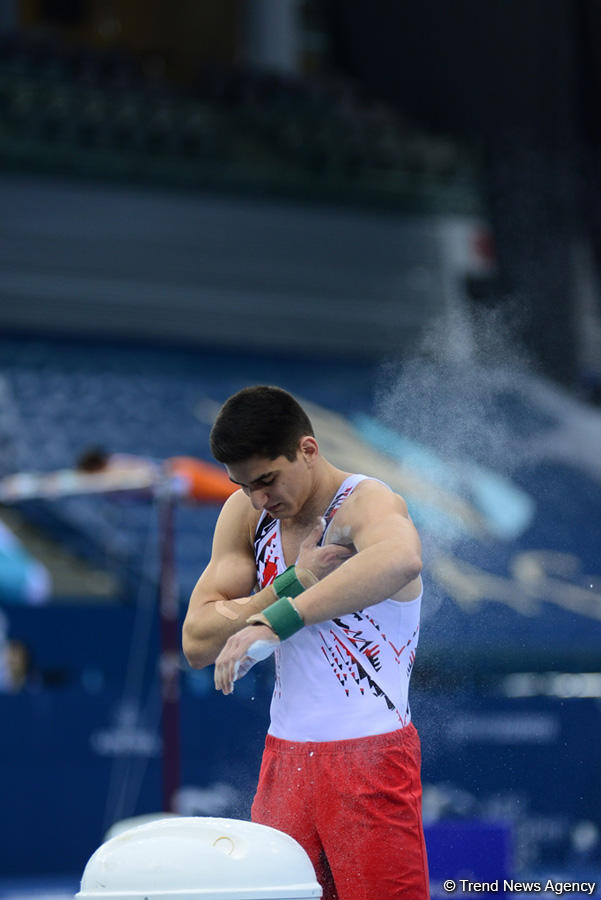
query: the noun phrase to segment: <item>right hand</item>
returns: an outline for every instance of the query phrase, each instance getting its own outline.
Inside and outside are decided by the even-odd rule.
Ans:
[[[314,527],[300,545],[299,555],[296,562],[297,567],[308,569],[314,576],[319,581],[336,569],[355,552],[348,546],[332,543],[321,546],[317,546],[325,528],[325,520],[322,516],[317,521]]]
[[[254,664],[266,658],[273,652],[280,643],[279,639],[267,625],[249,625],[229,637],[215,661],[214,676],[215,688],[226,694],[231,694],[234,689],[234,682],[244,676]]]

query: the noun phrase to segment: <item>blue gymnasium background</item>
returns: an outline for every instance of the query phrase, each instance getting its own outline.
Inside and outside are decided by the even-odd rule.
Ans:
[[[546,375],[600,401],[598,316],[600,240],[599,15],[592,0],[507,3],[356,4],[345,2],[184,3],[176,18],[168,3],[11,1],[0,4],[0,327],[29,334],[88,334],[89,343],[0,338],[0,473],[63,468],[92,440],[124,453],[205,455],[214,406],[245,383],[278,382],[310,403],[326,454],[349,470],[379,474],[405,494],[424,541],[425,581],[423,628],[412,685],[412,708],[423,742],[424,809],[434,898],[447,877],[601,878],[599,525],[601,493],[599,413],[519,370],[514,351],[519,343]],[[115,820],[161,810],[162,798],[157,616],[157,511],[151,504],[96,497],[22,504],[13,511],[106,577],[116,590],[113,603],[57,593],[45,608],[18,605],[27,557],[3,557],[2,627],[32,650],[34,668],[25,691],[0,694],[0,897],[72,896],[86,860]],[[176,805],[183,814],[248,816],[268,714],[270,664],[255,668],[228,699],[214,695],[210,672],[193,673],[181,662],[182,788]],[[486,370],[410,360],[425,334],[431,351],[456,350],[456,334],[431,335],[434,319],[458,306],[485,325],[477,340],[512,322],[494,353],[479,339],[475,350]],[[182,608],[207,557],[217,509],[182,507],[177,512],[177,559]],[[98,342],[101,336],[197,343],[193,353]],[[336,362],[333,353],[405,356],[402,368]],[[489,222],[497,249],[497,272],[489,243],[473,217]],[[205,349],[210,345],[262,349],[264,356]],[[282,40],[280,12],[288,8],[293,41]],[[285,47],[303,48],[297,59],[281,60]],[[139,194],[116,184],[150,188]]]
[[[367,448],[394,465],[402,458],[409,505],[424,540],[425,594],[422,633],[412,688],[412,712],[422,738],[424,798],[433,881],[461,870],[481,878],[510,874],[588,873],[600,870],[601,770],[598,763],[601,732],[601,591],[598,534],[601,494],[589,438],[599,433],[599,415],[571,400],[548,404],[560,392],[519,373],[484,379],[484,405],[505,444],[496,454],[472,441],[472,455],[443,463],[444,444],[450,433],[441,416],[439,433],[430,431],[422,416],[413,415],[425,373],[399,374],[403,406],[391,406],[380,368],[319,358],[268,359],[250,354],[156,350],[133,347],[24,339],[0,342],[2,375],[21,412],[20,457],[22,468],[51,470],[69,463],[74,449],[94,439],[122,452],[145,452],[160,459],[176,452],[208,457],[207,440],[214,407],[245,383],[279,383],[311,404],[327,454]],[[0,790],[3,812],[0,871],[6,877],[72,873],[74,879],[113,821],[162,809],[156,596],[156,510],[146,503],[72,497],[63,501],[22,503],[21,512],[31,521],[50,528],[82,555],[113,568],[122,584],[124,604],[56,602],[38,609],[2,602],[10,637],[24,640],[32,650],[37,677],[22,694],[0,696]],[[247,817],[257,776],[271,690],[270,663],[254,668],[229,698],[215,695],[210,671],[193,672],[181,661],[182,785],[178,806],[182,813]],[[208,558],[216,508],[180,506],[177,515],[177,562],[183,613],[189,592]],[[461,398],[473,393],[474,373],[451,368],[436,373]],[[551,452],[557,435],[577,422],[589,436],[588,442],[573,438],[571,456]],[[460,503],[452,514],[423,490],[424,479]]]

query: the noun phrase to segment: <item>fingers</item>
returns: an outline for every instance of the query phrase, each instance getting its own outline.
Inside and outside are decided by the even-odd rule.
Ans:
[[[318,552],[320,555],[320,561],[323,568],[330,571],[339,566],[340,564],[353,555],[353,551],[350,547],[341,545],[329,544],[322,548],[319,548]]]
[[[306,569],[319,581],[333,571],[354,554],[354,549],[346,545],[334,544],[328,544],[321,547],[312,547],[302,546],[296,564],[301,570]]]
[[[271,655],[280,641],[268,626],[254,625],[246,628],[229,638],[215,661],[214,674],[214,682],[216,690],[220,691],[225,695],[233,693],[235,681],[243,677],[255,663],[264,659]]]
[[[311,531],[303,541],[302,540],[301,546],[306,548],[311,547],[316,547],[318,544],[322,536],[326,526],[326,521],[324,517],[319,517]]]
[[[215,661],[214,674],[214,681],[216,690],[221,691],[225,694],[229,694],[233,692],[234,684],[240,661],[240,654],[236,652],[236,642],[230,638],[226,643]]]
[[[343,561],[349,558],[353,555],[353,550],[347,546],[331,544],[327,546],[333,548],[333,552],[334,558],[338,560]]]
[[[233,693],[235,677],[236,678],[239,661],[233,658],[226,657],[222,658],[223,651],[215,662],[214,681],[216,690],[221,691],[225,695]]]

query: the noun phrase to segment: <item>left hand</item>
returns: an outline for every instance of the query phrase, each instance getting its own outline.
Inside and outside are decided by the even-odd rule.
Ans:
[[[302,569],[307,569],[319,581],[336,569],[354,553],[350,546],[345,546],[339,543],[329,543],[319,546],[319,542],[323,535],[326,524],[325,520],[322,516],[316,522],[313,528],[301,543],[296,565]]]
[[[234,681],[244,676],[254,664],[270,655],[275,649],[279,643],[279,638],[267,625],[250,625],[229,637],[215,662],[214,676],[215,688],[222,691],[224,695],[233,693]],[[257,647],[252,646],[257,643]]]

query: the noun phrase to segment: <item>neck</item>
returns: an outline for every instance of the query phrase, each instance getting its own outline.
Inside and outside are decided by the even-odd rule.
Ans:
[[[316,464],[314,473],[313,488],[307,500],[297,515],[289,519],[290,525],[304,527],[313,526],[318,517],[323,516],[341,484],[350,474],[337,468],[321,457]]]

